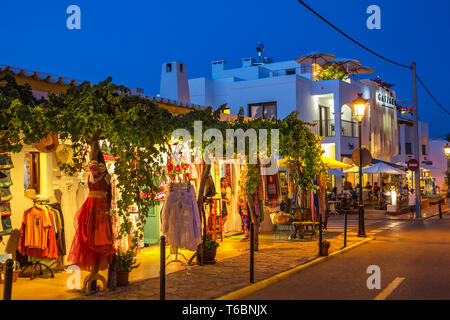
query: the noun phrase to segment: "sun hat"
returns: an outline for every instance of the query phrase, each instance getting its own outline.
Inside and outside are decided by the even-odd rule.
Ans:
[[[59,144],[58,137],[56,134],[50,133],[44,137],[37,143],[33,144],[34,147],[39,151],[43,153],[51,153],[55,151]]]

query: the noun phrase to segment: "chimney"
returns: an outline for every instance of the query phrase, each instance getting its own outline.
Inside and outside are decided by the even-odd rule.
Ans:
[[[242,67],[249,67],[254,66],[256,61],[254,60],[256,59],[250,58],[243,58],[242,61]]]
[[[219,60],[219,61],[215,61],[211,62],[212,68],[212,75],[214,79],[215,77],[215,75],[222,73],[225,69],[226,60]]]
[[[182,102],[190,103],[189,85],[186,70],[186,66],[182,63],[176,62],[163,63],[161,73],[160,94],[161,98],[165,98]]]

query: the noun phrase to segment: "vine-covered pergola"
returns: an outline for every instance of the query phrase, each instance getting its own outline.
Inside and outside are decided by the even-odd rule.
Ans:
[[[307,191],[315,188],[313,180],[324,169],[321,157],[320,138],[314,135],[310,129],[311,125],[300,120],[297,113],[293,113],[284,119],[250,119],[240,116],[234,121],[221,121],[222,107],[215,110],[211,108],[193,109],[185,114],[176,115],[145,98],[131,94],[130,88],[112,83],[111,77],[97,84],[86,82],[72,86],[65,92],[59,95],[49,94],[48,99],[35,100],[29,85],[18,85],[12,73],[8,71],[0,73],[0,151],[20,152],[24,145],[30,145],[37,142],[49,133],[57,134],[60,139],[69,141],[74,151],[74,159],[72,164],[59,164],[62,171],[71,176],[86,166],[86,159],[98,157],[100,140],[107,138],[111,152],[115,157],[114,172],[118,179],[118,189],[121,195],[118,201],[118,215],[123,218],[119,236],[131,233],[131,223],[128,218],[128,206],[135,204],[142,213],[139,228],[144,224],[147,212],[145,208],[154,204],[153,196],[160,190],[158,178],[162,172],[160,162],[162,154],[168,151],[169,142],[175,129],[187,129],[194,137],[194,121],[202,121],[203,132],[211,128],[219,130],[225,138],[227,129],[279,129],[279,156],[289,158],[288,162],[292,168],[294,181],[299,190]],[[256,164],[249,164],[246,190],[250,204],[258,182],[259,168]],[[205,164],[202,170],[198,201],[199,209],[202,205],[203,190],[210,165]],[[258,225],[259,221],[250,209],[253,222]],[[203,142],[202,153],[210,142]],[[148,197],[141,197],[141,193],[153,195]],[[249,148],[245,148],[247,154],[241,155],[248,157]],[[224,138],[224,151],[227,143]]]

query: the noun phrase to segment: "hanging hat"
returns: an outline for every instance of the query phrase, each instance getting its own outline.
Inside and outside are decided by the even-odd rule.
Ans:
[[[26,189],[25,192],[25,197],[31,199],[37,199],[36,190],[34,189]]]
[[[54,152],[59,144],[58,138],[57,134],[49,133],[38,142],[33,145],[37,150],[43,153],[50,153]]]
[[[59,163],[64,164],[71,163],[73,158],[73,150],[71,146],[69,145],[63,144],[57,146],[55,153],[56,158]]]

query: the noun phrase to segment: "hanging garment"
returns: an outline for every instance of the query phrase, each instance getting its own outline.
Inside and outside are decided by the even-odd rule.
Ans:
[[[53,215],[45,206],[36,205],[24,212],[20,234],[18,250],[20,254],[24,256],[26,255],[38,258],[56,259],[58,257],[56,243],[56,232]]]
[[[194,191],[193,186],[186,187],[186,184],[171,184],[169,193],[166,199],[162,212],[162,218],[161,231],[166,237],[169,245],[170,243],[171,253],[175,253],[178,248],[194,251],[201,242],[201,228],[198,208]]]
[[[0,156],[0,169],[9,169],[14,168],[14,166],[11,157],[10,153],[1,153]]]
[[[0,187],[0,196],[1,202],[5,202],[11,200],[12,198],[12,196],[9,187]]]
[[[109,214],[109,205],[107,199],[108,184],[104,176],[99,181],[92,183],[88,180],[89,196],[75,216],[77,226],[76,231],[68,257],[68,262],[78,266],[81,270],[91,271],[106,269],[108,264],[112,263],[112,258],[115,252],[112,225],[112,218]]]
[[[67,254],[66,249],[65,232],[64,221],[64,217],[62,213],[61,206],[59,203],[54,203],[50,205],[53,210],[55,210],[56,216],[58,221],[57,222],[57,227],[58,231],[56,241],[57,241],[58,255],[63,256]]]
[[[13,183],[11,178],[11,174],[9,169],[5,169],[7,170],[1,170],[1,174],[2,172],[5,176],[4,178],[0,178],[0,187],[9,187],[14,184]]]

